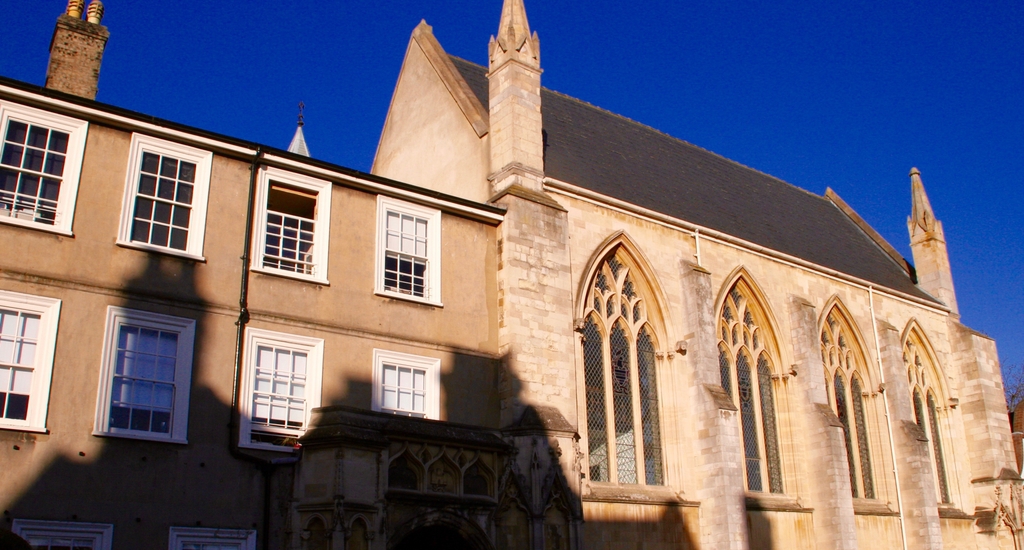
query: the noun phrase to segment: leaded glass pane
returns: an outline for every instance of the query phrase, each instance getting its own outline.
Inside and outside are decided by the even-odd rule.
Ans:
[[[876,498],[873,486],[873,476],[864,410],[862,390],[859,379],[854,378],[851,383],[852,401],[856,427],[864,497],[871,499]]]
[[[610,348],[613,388],[613,404],[615,419],[615,435],[618,475],[619,483],[637,484],[635,441],[630,374],[631,368],[629,342],[626,333],[621,324],[616,324],[610,334]]]
[[[737,374],[740,403],[741,421],[744,443],[747,484],[749,490],[757,492],[763,491],[763,487],[760,464],[761,460],[758,442],[758,433],[755,406],[753,396],[753,381],[749,361],[746,355],[741,354],[737,359]]]
[[[724,390],[731,396],[732,394],[732,380],[729,356],[728,352],[724,348],[720,347],[720,352],[719,356],[721,384]]]
[[[924,430],[925,425],[924,412],[922,400],[920,392],[915,388],[913,396],[915,419],[918,425]]]
[[[591,481],[609,481],[608,448],[605,400],[605,390],[602,337],[592,317],[588,317],[583,333],[583,341],[589,450],[590,476]]]
[[[623,287],[623,294],[631,300],[636,297],[636,294],[633,282],[629,276],[627,276],[624,282]]]
[[[612,273],[614,277],[617,281],[622,265],[617,259],[617,257],[613,255],[613,256],[609,258],[607,263]]]
[[[942,503],[949,503],[950,499],[943,454],[937,416],[937,412],[933,394],[929,393],[927,399],[929,414],[929,418],[932,435],[933,450],[935,458],[935,465],[938,478]]]
[[[758,360],[758,382],[760,393],[762,420],[764,432],[765,446],[770,487],[772,493],[783,493],[779,448],[771,373],[766,355],[762,354]]]
[[[856,476],[856,465],[854,460],[853,445],[851,435],[850,424],[844,383],[838,371],[834,378],[834,384],[836,411],[838,417],[843,427],[847,459],[848,460],[850,480],[853,498],[860,498]]]
[[[648,485],[663,485],[661,445],[660,438],[660,423],[658,409],[658,394],[656,378],[655,352],[652,340],[646,327],[640,333],[637,343],[637,356],[640,393],[641,419],[644,447],[645,478]]]

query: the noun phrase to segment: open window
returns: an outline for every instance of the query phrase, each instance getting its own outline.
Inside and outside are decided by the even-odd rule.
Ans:
[[[327,285],[327,268],[332,184],[328,181],[320,180],[273,168],[265,167],[260,172],[258,195],[259,204],[255,218],[257,237],[254,242],[252,270],[306,280]]]

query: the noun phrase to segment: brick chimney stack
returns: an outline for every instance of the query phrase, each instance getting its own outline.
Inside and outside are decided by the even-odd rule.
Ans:
[[[104,9],[101,0],[91,0],[88,10],[84,10],[84,0],[70,0],[66,12],[58,18],[50,48],[50,57],[46,81],[47,88],[95,100],[97,92],[99,74],[103,54],[109,35],[107,28],[101,25]],[[84,11],[87,19],[82,19]]]

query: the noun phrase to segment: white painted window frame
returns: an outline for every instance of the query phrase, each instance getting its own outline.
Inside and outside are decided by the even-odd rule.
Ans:
[[[441,293],[441,210],[431,208],[378,194],[377,207],[377,220],[375,268],[375,295],[422,303],[443,308]],[[427,270],[426,296],[421,297],[385,289],[384,278],[385,273],[387,212],[395,212],[424,218],[428,221]]]
[[[385,364],[426,370],[426,390],[425,411],[427,419],[439,420],[440,385],[440,359],[380,349],[373,349],[373,385],[372,410],[380,412],[391,412],[391,410],[383,407],[383,372]]]
[[[242,392],[239,404],[241,417],[239,440],[239,447],[286,452],[294,452],[293,448],[252,441],[252,404],[255,380],[255,364],[258,346],[263,345],[307,353],[307,384],[305,390],[305,417],[303,425],[308,429],[312,409],[320,407],[321,401],[324,343],[322,339],[248,327],[246,331],[246,339],[242,387]],[[296,437],[301,436],[305,429],[292,431]]]
[[[256,550],[256,542],[257,534],[256,530],[207,528],[203,527],[178,527],[170,526],[168,550],[182,550],[185,544],[222,544],[230,542],[240,543],[240,550]]]
[[[100,372],[97,406],[93,435],[147,440],[183,444],[187,444],[188,416],[196,323],[194,319],[166,315],[112,306],[108,306]],[[112,384],[115,371],[116,353],[119,330],[122,325],[138,326],[179,333],[174,381],[175,389],[172,418],[172,428],[169,434],[159,434],[120,428],[111,428],[109,424]]]
[[[213,153],[177,143],[138,133],[133,133],[129,154],[125,187],[118,234],[116,243],[120,246],[172,255],[205,262],[203,253]],[[147,152],[195,163],[196,167],[188,240],[185,252],[174,248],[132,241],[131,234],[137,191],[141,168],[142,155]]]
[[[114,525],[108,524],[73,522],[47,521],[24,519],[14,519],[11,529],[17,535],[25,539],[32,537],[53,537],[86,539],[91,540],[96,550],[110,550],[112,546]]]
[[[51,225],[4,215],[0,217],[0,223],[32,228],[68,236],[72,236],[73,220],[80,180],[82,163],[88,130],[88,122],[25,106],[0,100],[0,143],[6,136],[8,123],[11,119],[30,124],[36,124],[69,133],[69,139],[57,209],[57,223]]]
[[[302,280],[323,285],[329,285],[328,274],[329,245],[331,216],[331,201],[333,190],[333,182],[318,179],[272,167],[262,166],[260,170],[257,183],[256,202],[253,221],[255,237],[252,244],[250,270],[257,272]],[[266,238],[267,210],[271,181],[308,191],[317,195],[317,205],[314,223],[314,240],[313,253],[314,273],[310,275],[263,266]]]
[[[0,429],[45,433],[54,356],[61,304],[62,300],[0,290],[0,307],[40,315],[40,323],[38,331],[32,384],[26,420],[17,420],[0,418]]]

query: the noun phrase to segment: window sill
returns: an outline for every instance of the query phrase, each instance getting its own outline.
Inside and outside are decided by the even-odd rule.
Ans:
[[[700,506],[698,502],[688,500],[668,487],[662,486],[634,485],[622,485],[598,482],[589,484],[589,491],[583,495],[583,500],[587,502],[598,502],[644,504],[685,506],[694,507]]]
[[[814,509],[804,507],[798,498],[793,497],[782,494],[772,494],[747,492],[745,500],[747,511],[770,511],[804,513],[811,513]]]
[[[115,242],[119,247],[163,254],[205,263],[206,261],[205,257],[178,250],[142,243],[130,241],[124,241],[119,239]]]
[[[0,215],[0,223],[7,224],[59,235],[70,237],[74,236],[73,232],[67,229],[62,228],[58,226],[38,223],[31,221],[5,215]]]
[[[853,498],[854,513],[857,515],[876,516],[899,516],[898,512],[892,509],[884,501],[874,499]]]
[[[45,434],[50,434],[49,430],[44,427],[25,426],[13,425],[6,425],[0,424],[0,430],[11,431]]]
[[[435,301],[429,299],[402,293],[377,289],[374,293],[375,295],[386,298],[390,298],[400,300],[422,304],[439,308],[443,308],[443,302]]]
[[[291,454],[295,454],[297,449],[293,447],[280,446],[276,445],[246,442],[239,442],[238,447],[243,449],[265,451]],[[296,436],[297,438],[302,436]]]
[[[114,432],[93,430],[92,435],[98,437],[105,437],[129,439],[184,445],[189,442],[185,439],[175,439],[175,438],[146,435],[142,433],[128,432]]]
[[[264,267],[256,265],[250,266],[250,271],[263,274],[301,281],[326,286],[331,285],[327,279],[319,278],[318,277]]]

